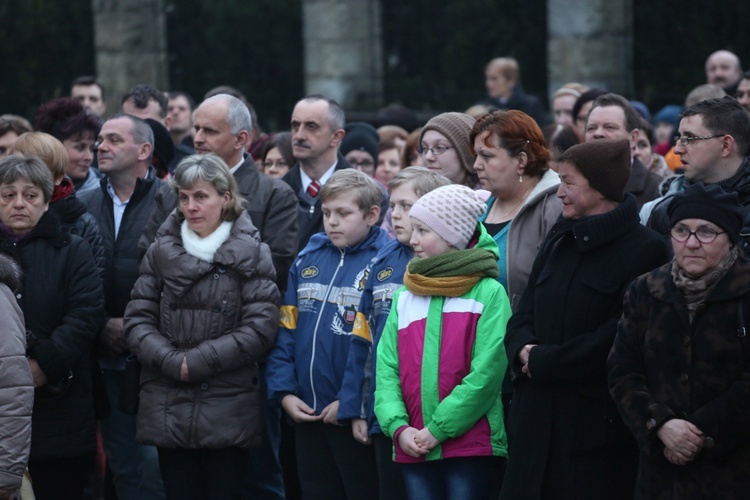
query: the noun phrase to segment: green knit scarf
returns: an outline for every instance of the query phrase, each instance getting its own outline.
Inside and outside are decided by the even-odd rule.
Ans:
[[[469,291],[484,277],[497,278],[499,273],[496,256],[489,250],[477,248],[472,248],[453,252],[423,259],[414,259],[408,264],[404,279],[404,283],[408,290],[417,295],[458,297]]]

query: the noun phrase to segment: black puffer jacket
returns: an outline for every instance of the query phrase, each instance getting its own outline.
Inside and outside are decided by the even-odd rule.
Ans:
[[[97,220],[92,214],[88,213],[86,207],[77,197],[74,191],[66,197],[50,203],[49,210],[58,216],[64,229],[68,229],[71,234],[75,234],[86,240],[90,247],[94,256],[101,277],[104,278],[104,269],[105,261],[104,248]],[[72,184],[70,180],[64,178],[63,183],[67,182]]]
[[[0,488],[13,490],[20,487],[30,450],[32,410],[34,397],[33,382],[28,361],[25,356],[26,342],[23,314],[16,301],[14,294],[21,287],[21,268],[10,258],[0,254],[0,316],[3,325],[0,332],[0,441],[2,448],[0,455]]]
[[[257,365],[273,346],[279,319],[279,296],[269,247],[258,240],[258,232],[244,211],[233,225],[228,239],[216,250],[211,264],[186,252],[182,239],[180,222],[174,212],[161,228],[154,244],[149,247],[141,266],[142,274],[135,286],[125,317],[125,329],[131,351],[137,355],[142,364],[140,404],[137,419],[137,437],[139,442],[169,448],[202,448],[249,447],[259,445],[262,437],[261,410],[262,399]],[[183,357],[187,357],[190,382],[179,381]]]
[[[92,394],[90,359],[94,339],[103,321],[102,286],[90,247],[82,238],[63,230],[57,216],[48,211],[42,217],[30,235],[15,243],[5,231],[0,231],[0,251],[14,257],[21,265],[24,274],[22,291],[16,297],[25,317],[26,327],[37,339],[28,345],[27,356],[37,361],[51,384],[65,380],[72,374],[67,391],[53,398],[39,389],[34,403],[31,460],[58,458],[92,453],[96,450],[94,409]]]

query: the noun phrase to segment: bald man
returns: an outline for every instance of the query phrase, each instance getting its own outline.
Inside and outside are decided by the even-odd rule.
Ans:
[[[735,95],[739,83],[742,76],[742,71],[739,59],[734,53],[726,50],[720,50],[711,54],[707,59],[705,64],[706,78],[708,83],[722,87],[728,95]]]

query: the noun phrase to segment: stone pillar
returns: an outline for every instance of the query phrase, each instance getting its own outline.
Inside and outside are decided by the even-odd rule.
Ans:
[[[141,83],[150,84],[161,90],[169,90],[164,0],[92,0],[95,30],[94,45],[95,43],[97,76],[106,89],[107,116],[119,111],[121,98],[132,86]]]
[[[566,83],[575,81],[589,86],[603,88],[630,98],[634,87],[633,66],[633,0],[547,0],[548,18],[548,90],[550,95],[561,86]]]
[[[310,94],[322,94],[337,100],[345,109],[370,110],[382,106],[383,96],[382,32],[379,0],[303,0],[303,38],[305,57],[305,93]]]

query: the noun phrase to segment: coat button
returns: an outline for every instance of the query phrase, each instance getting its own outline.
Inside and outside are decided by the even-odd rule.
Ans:
[[[216,273],[213,275],[213,279],[217,280],[219,279],[219,275],[220,274]]]
[[[651,430],[656,427],[656,423],[655,419],[651,418],[646,422],[646,426],[647,430]]]
[[[16,295],[17,300],[20,300],[22,297],[22,293],[21,295],[20,293]]]
[[[703,444],[705,448],[712,448],[715,446],[715,442],[713,438],[709,436],[708,436],[703,439]]]
[[[587,242],[588,240],[589,242],[589,238],[588,236],[584,236],[583,239],[583,240]]]
[[[201,386],[200,386],[202,390],[207,390],[208,388],[208,384],[206,383],[202,383]]]
[[[689,378],[688,374],[684,373],[680,376],[680,382],[684,385],[688,383],[689,379]]]

